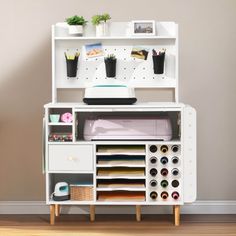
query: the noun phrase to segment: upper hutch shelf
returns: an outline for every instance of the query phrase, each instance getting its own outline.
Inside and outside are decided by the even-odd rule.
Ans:
[[[85,26],[84,33],[83,37],[71,37],[68,33],[68,27],[66,23],[57,23],[54,27],[54,35],[55,39],[89,39],[145,39],[174,39],[178,36],[178,31],[177,24],[173,22],[156,22],[156,36],[132,36],[131,33],[131,23],[129,22],[113,22],[109,23],[109,36],[105,37],[95,37],[95,29],[94,25],[88,24]]]
[[[166,39],[171,39],[175,40],[176,38],[177,37],[167,36],[154,36],[142,37],[138,36],[134,37],[130,36],[120,36],[112,37],[114,36],[104,37],[96,37],[92,36],[88,37],[76,37],[67,36],[63,37],[55,37],[55,40],[139,40],[137,39],[144,40],[149,40]]]
[[[155,22],[156,31],[156,35],[152,36],[135,36],[131,34],[131,22],[111,22],[109,25],[109,35],[105,37],[95,37],[95,27],[90,24],[86,25],[84,29],[84,33],[82,37],[69,35],[68,30],[68,25],[65,23],[58,23],[52,27],[52,101],[57,102],[58,89],[82,89],[98,85],[124,85],[135,88],[173,89],[176,103],[178,101],[178,25],[173,22]],[[67,78],[66,67],[65,52],[70,53],[80,52],[78,61],[77,76],[72,78]],[[152,49],[157,51],[166,48],[164,74],[154,74],[153,68]],[[117,59],[116,78],[107,78],[105,73],[104,56],[109,54],[115,54]],[[103,51],[103,56],[98,57],[88,58],[86,54],[85,45],[101,42]],[[131,51],[136,47],[144,48],[149,52],[146,60],[138,59],[131,56]]]

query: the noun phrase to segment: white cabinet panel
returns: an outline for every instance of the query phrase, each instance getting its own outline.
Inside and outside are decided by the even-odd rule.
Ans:
[[[49,156],[48,154],[49,171],[92,171],[93,169],[93,146],[91,145],[66,145],[62,144],[64,145],[49,145]]]
[[[187,203],[191,203],[195,201],[196,200],[197,192],[197,181],[196,177],[197,173],[196,154],[196,113],[195,109],[187,105],[184,109],[184,163],[184,202]]]

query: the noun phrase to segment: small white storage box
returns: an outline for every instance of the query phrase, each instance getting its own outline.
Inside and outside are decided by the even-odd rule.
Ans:
[[[171,140],[172,136],[172,129],[170,119],[161,117],[151,118],[116,118],[107,116],[109,117],[101,117],[92,119],[88,119],[85,121],[84,132],[84,139],[87,140],[160,140],[167,141]]]

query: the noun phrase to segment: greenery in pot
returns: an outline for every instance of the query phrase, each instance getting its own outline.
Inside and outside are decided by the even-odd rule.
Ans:
[[[83,16],[80,16],[77,15],[67,18],[66,19],[67,24],[70,25],[82,25],[82,26],[86,25],[87,21],[85,20]]]
[[[83,28],[86,24],[87,22],[84,18],[83,16],[74,15],[74,16],[67,18],[66,21],[69,26],[69,34],[77,36],[82,36],[83,34]]]
[[[91,22],[92,20],[92,24],[96,26],[96,36],[99,37],[107,36],[108,34],[108,27],[109,29],[107,22],[107,21],[111,19],[110,15],[107,13],[106,13],[99,15],[95,15],[93,16]]]
[[[107,23],[106,22],[111,19],[110,15],[107,13],[105,13],[101,15],[95,15],[93,16],[91,22],[92,20],[92,24],[96,26],[97,25],[98,25],[103,22]]]

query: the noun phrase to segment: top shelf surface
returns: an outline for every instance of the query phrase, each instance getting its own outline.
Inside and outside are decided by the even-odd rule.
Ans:
[[[60,22],[53,26],[53,36],[54,40],[150,40],[167,39],[176,40],[178,33],[178,25],[174,22],[157,22],[156,20],[155,24],[156,34],[152,36],[134,35],[132,33],[132,22],[109,22],[109,32],[107,37],[95,37],[95,26],[89,23],[84,28],[84,32],[82,37],[75,36],[71,36],[68,31],[68,24],[64,22]]]
[[[135,109],[136,108],[164,108],[162,107],[169,108],[183,108],[185,105],[183,103],[169,102],[150,102],[138,103],[131,105],[88,105],[84,103],[79,102],[77,103],[49,103],[44,106],[46,108],[63,108],[86,109],[113,109],[115,110],[121,108],[125,108],[123,109],[129,108],[127,109],[131,108]]]
[[[89,36],[85,37],[71,36],[63,36],[61,37],[56,37],[53,39],[58,40],[150,40],[167,39],[176,39],[176,37],[168,36],[141,36],[143,37],[139,36],[119,36],[113,37],[115,36],[101,37]]]

